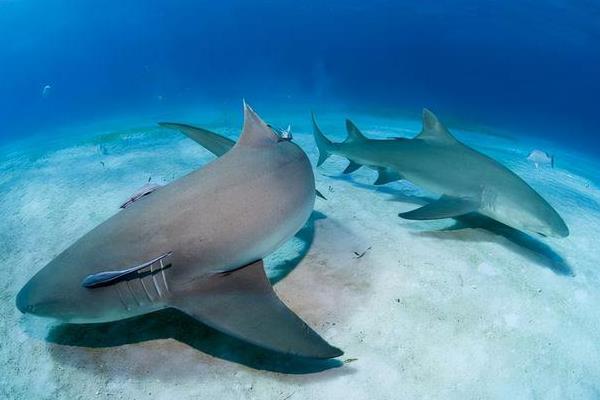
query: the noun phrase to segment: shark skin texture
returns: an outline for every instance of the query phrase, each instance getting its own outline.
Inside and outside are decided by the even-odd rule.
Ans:
[[[474,212],[482,214],[513,228],[561,239],[569,235],[568,227],[556,210],[520,177],[498,162],[458,141],[430,110],[423,109],[423,130],[413,139],[398,138],[382,140],[376,140],[365,137],[352,121],[346,119],[347,139],[340,143],[333,143],[322,133],[313,114],[313,134],[319,150],[319,167],[331,154],[347,158],[350,162],[344,173],[350,173],[363,166],[371,167],[379,172],[375,185],[405,179],[427,190],[442,195],[439,199],[418,209],[399,214],[402,218],[414,220],[430,220],[455,217]]]
[[[139,198],[79,239],[38,272],[18,293],[15,304],[20,311],[69,323],[95,323],[115,321],[169,308],[180,310],[201,322],[234,337],[276,352],[311,358],[325,359],[341,356],[343,352],[325,341],[278,298],[265,274],[262,259],[290,238],[305,224],[313,209],[315,198],[314,176],[309,160],[300,147],[288,140],[281,140],[248,105],[244,102],[244,126],[239,140],[232,146],[226,143],[221,157],[181,178]]]

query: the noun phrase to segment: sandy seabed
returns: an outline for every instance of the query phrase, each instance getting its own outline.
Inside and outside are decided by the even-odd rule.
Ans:
[[[175,132],[152,127],[111,133],[87,131],[47,148],[32,140],[6,144],[0,150],[0,311],[0,398],[15,399],[345,399],[594,399],[600,397],[600,249],[600,172],[592,161],[551,143],[455,131],[459,139],[503,162],[538,190],[563,216],[572,231],[567,239],[545,239],[525,234],[481,218],[418,222],[399,219],[396,214],[419,206],[428,195],[406,181],[374,187],[375,172],[363,168],[350,176],[340,175],[347,162],[334,156],[316,171],[317,187],[328,199],[317,201],[312,218],[299,234],[266,260],[266,267],[280,297],[329,342],[346,352],[339,360],[311,361],[270,353],[222,335],[177,312],[166,311],[116,323],[97,325],[60,325],[20,314],[13,303],[17,292],[34,273],[83,234],[118,211],[119,204],[149,179],[164,184],[210,161],[213,157],[192,141]],[[355,121],[369,137],[412,136],[420,129],[420,121],[355,115]],[[344,114],[320,115],[321,128],[334,139],[343,139]],[[556,168],[535,168],[525,157],[535,147],[556,154]],[[317,152],[304,115],[304,128],[294,131],[294,138],[316,162]],[[239,128],[231,126],[211,127],[234,138]],[[203,123],[200,116],[187,122]]]

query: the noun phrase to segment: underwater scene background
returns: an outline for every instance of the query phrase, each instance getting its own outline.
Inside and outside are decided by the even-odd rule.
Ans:
[[[597,95],[600,91],[600,5],[592,1],[457,1],[453,2],[335,1],[68,1],[0,0],[0,275],[0,399],[53,398],[211,398],[336,399],[395,398],[592,399],[600,397],[599,265],[600,211],[600,116]],[[317,188],[328,200],[317,199],[312,217],[298,234],[265,260],[266,272],[280,298],[322,336],[346,352],[340,359],[319,361],[299,359],[262,350],[203,326],[181,313],[166,311],[109,324],[67,325],[23,315],[15,308],[15,295],[31,276],[85,233],[119,211],[119,205],[146,182],[169,183],[212,161],[215,157],[181,134],[156,125],[165,120],[195,124],[236,139],[241,129],[243,97],[271,125],[284,128],[291,123],[293,136],[313,163]],[[374,187],[375,172],[364,168],[350,175],[341,174],[348,161],[334,156],[318,169],[310,115],[314,111],[324,132],[336,142],[345,139],[344,118],[350,118],[371,138],[412,137],[421,130],[421,108],[431,108],[459,140],[501,162],[525,180],[561,214],[572,233],[565,239],[544,238],[475,217],[429,221],[408,221],[397,217],[436,196],[404,180]],[[538,165],[528,157],[536,148],[552,156],[555,162]]]

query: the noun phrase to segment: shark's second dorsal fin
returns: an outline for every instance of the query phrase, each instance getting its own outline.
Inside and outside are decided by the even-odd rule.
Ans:
[[[421,133],[414,138],[417,139],[435,141],[445,143],[456,143],[457,141],[452,135],[449,131],[439,120],[434,113],[424,107],[422,116],[423,122],[423,127]]]
[[[346,120],[346,128],[348,135],[345,141],[344,140],[345,143],[352,142],[357,142],[364,141],[368,140],[368,138],[364,136],[360,130],[358,128],[351,120],[347,119]]]
[[[236,144],[236,146],[262,146],[270,144],[276,144],[279,140],[278,136],[273,131],[256,113],[244,100],[243,106],[244,108],[244,123],[241,135]]]

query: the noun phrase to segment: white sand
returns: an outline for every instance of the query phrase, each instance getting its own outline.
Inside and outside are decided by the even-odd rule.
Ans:
[[[99,139],[90,131],[47,151],[26,143],[0,149],[0,271],[2,275],[0,295],[0,398],[219,399],[388,399],[392,398],[495,399],[533,399],[598,398],[600,394],[600,263],[600,189],[594,163],[538,140],[531,143],[460,132],[459,138],[497,158],[520,174],[556,207],[571,228],[571,237],[560,240],[536,238],[496,225],[441,232],[455,221],[415,222],[401,220],[396,214],[416,207],[425,193],[407,183],[394,183],[378,189],[370,185],[375,173],[361,169],[350,178],[340,176],[346,161],[334,157],[317,171],[317,186],[329,200],[317,200],[314,236],[309,228],[266,261],[270,276],[279,282],[274,286],[283,300],[326,339],[346,352],[340,359],[356,361],[314,363],[268,354],[213,332],[174,312],[96,327],[51,327],[46,321],[22,316],[14,306],[14,295],[33,274],[77,238],[118,210],[118,205],[151,176],[154,182],[168,182],[213,159],[206,151],[177,133],[148,129]],[[360,116],[354,119],[370,135],[400,136],[419,129],[420,122]],[[542,148],[556,155],[557,169],[535,168],[525,159],[531,148]],[[324,132],[343,132],[343,115],[320,115]],[[316,161],[316,149],[307,129],[295,130],[294,138]],[[290,272],[295,259],[302,259]],[[303,114],[294,120],[308,120]]]

